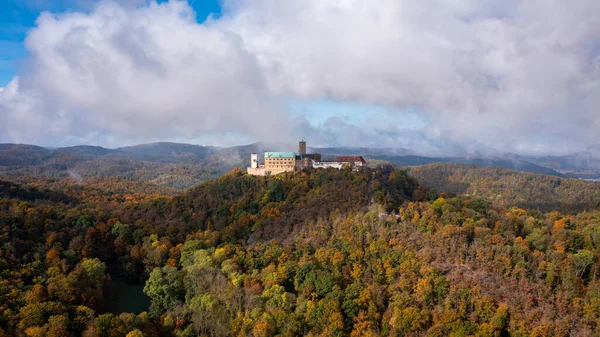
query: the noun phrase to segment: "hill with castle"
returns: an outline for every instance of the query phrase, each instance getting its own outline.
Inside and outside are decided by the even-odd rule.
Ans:
[[[183,192],[159,190],[146,183],[115,176],[100,178],[69,177],[48,179],[19,177],[24,183],[0,181],[0,271],[0,336],[365,336],[498,336],[591,335],[600,328],[599,255],[600,184],[496,168],[445,164],[433,164],[409,172],[386,165],[375,168],[366,166],[319,169],[310,167],[269,176],[255,176],[236,169]],[[544,193],[528,193],[533,189]]]
[[[307,154],[307,142],[303,140],[298,143],[298,152],[264,152],[264,163],[259,163],[258,153],[252,153],[250,157],[251,166],[247,168],[247,173],[252,175],[261,176],[275,175],[287,172],[293,172],[299,170],[310,168],[331,168],[340,169],[345,166],[349,166],[356,169],[366,164],[365,159],[359,155],[350,155],[338,156],[334,159],[322,159],[322,155],[318,153]]]

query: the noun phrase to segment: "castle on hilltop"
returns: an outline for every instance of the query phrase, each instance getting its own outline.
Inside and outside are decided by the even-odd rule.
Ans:
[[[297,170],[301,170],[305,168],[333,168],[340,169],[345,165],[350,165],[356,168],[363,166],[366,162],[362,156],[339,156],[334,160],[322,160],[321,155],[317,153],[311,154],[307,154],[306,140],[299,141],[298,153],[290,152],[264,152],[264,163],[259,163],[258,153],[251,153],[251,166],[247,168],[247,173],[253,175],[262,176],[275,175],[287,172],[292,172]]]

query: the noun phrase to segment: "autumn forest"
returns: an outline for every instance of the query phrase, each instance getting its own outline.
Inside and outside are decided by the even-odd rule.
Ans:
[[[181,193],[142,181],[115,177],[102,177],[80,181],[69,178],[8,179],[0,182],[0,336],[100,336],[104,337],[181,336],[597,336],[600,329],[600,214],[598,207],[600,184],[498,169],[437,164],[407,171],[390,167],[332,170],[308,170],[272,177],[252,177],[236,169]],[[119,312],[110,306],[116,284],[139,287],[149,305],[139,312]]]

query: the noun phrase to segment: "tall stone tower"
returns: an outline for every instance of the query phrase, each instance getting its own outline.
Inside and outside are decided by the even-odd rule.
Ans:
[[[252,153],[251,156],[251,168],[253,168],[254,169],[259,167],[258,158],[258,154],[256,153]]]
[[[301,155],[305,155],[306,153],[306,142],[307,141],[303,140],[299,142],[299,147],[298,154]]]

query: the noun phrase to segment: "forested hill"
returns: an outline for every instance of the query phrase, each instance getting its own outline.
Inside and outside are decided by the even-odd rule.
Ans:
[[[14,199],[18,199],[26,201],[38,201],[61,202],[70,202],[71,200],[66,194],[53,191],[46,188],[41,189],[37,187],[27,187],[5,181],[0,180],[0,198]]]
[[[171,200],[165,199],[156,202],[150,208],[146,205],[139,205],[138,210],[142,210],[144,214],[134,213],[134,216],[145,217],[150,221],[157,224],[151,230],[158,234],[171,233],[185,234],[188,228],[219,231],[222,237],[230,239],[278,239],[285,240],[289,233],[311,222],[328,218],[332,213],[349,214],[367,210],[371,201],[379,203],[389,211],[396,210],[404,202],[415,199],[424,200],[426,193],[416,180],[403,171],[363,168],[358,173],[347,169],[309,170],[270,177],[259,177],[247,175],[238,170],[234,170],[213,181],[207,182],[194,188]]]
[[[185,148],[166,148],[171,150],[170,155],[163,155],[166,146],[155,146],[156,155],[145,154],[140,147],[132,147],[129,153],[122,149],[112,150],[96,147],[83,146],[55,149],[48,149],[28,145],[0,144],[0,179],[21,183],[27,182],[28,178],[49,179],[66,179],[70,177],[76,180],[115,178],[120,179],[124,178],[135,180],[143,185],[155,185],[155,189],[174,189],[183,190],[219,176],[237,166],[242,166],[239,155],[208,156],[200,157],[193,153],[184,152]],[[209,151],[202,147],[196,147],[205,152]]]
[[[0,181],[0,335],[47,336],[126,336],[119,328],[103,321],[111,315],[100,315],[106,310],[105,299],[112,277],[121,277],[133,282],[144,282],[153,270],[180,265],[178,260],[203,247],[208,248],[223,243],[245,245],[262,243],[275,239],[279,242],[290,242],[292,232],[305,231],[308,225],[329,221],[333,217],[344,217],[367,212],[371,196],[390,209],[396,209],[414,196],[424,196],[417,182],[402,171],[364,169],[356,173],[348,169],[311,170],[272,177],[254,177],[235,170],[214,181],[207,182],[176,197],[165,196],[153,190],[141,194],[139,187],[127,193],[130,182],[101,185],[68,183],[64,180],[31,182],[28,186]],[[151,336],[176,336],[170,333],[160,334],[145,315],[145,319],[129,317],[122,329],[145,323],[144,331]],[[152,316],[158,320],[163,306],[154,303]],[[104,334],[103,329],[113,331]]]
[[[518,158],[506,158],[468,157],[430,157],[410,155],[400,156],[394,156],[378,155],[376,156],[369,156],[370,159],[390,162],[401,167],[408,166],[418,166],[436,163],[443,163],[495,167],[499,167],[526,172],[556,176],[561,177],[565,175],[551,168],[542,166],[529,161]]]
[[[249,165],[249,153],[294,149],[296,145],[257,143],[226,148],[173,143],[154,143],[111,149],[94,146],[78,146],[50,149],[37,146],[20,144],[0,144],[0,178],[22,184],[24,177],[32,177],[58,179],[73,177],[103,179],[109,177],[124,177],[160,187],[175,189],[182,191],[208,180],[214,179],[234,168],[244,168]],[[496,158],[476,157],[429,157],[410,155],[411,151],[404,149],[342,148],[311,148],[311,150],[322,154],[325,158],[351,154],[364,156],[372,165],[390,163],[400,166],[412,166],[440,162],[481,165],[482,166],[497,166],[524,171],[559,176],[563,175],[550,168],[544,167],[518,157],[500,157]]]
[[[33,180],[27,185],[0,182],[0,336],[56,337],[69,336],[102,337],[355,336],[592,336],[600,327],[600,212],[592,210],[574,216],[502,207],[471,196],[441,197],[421,187],[416,180],[403,171],[364,168],[357,172],[349,170],[310,170],[269,177],[253,177],[236,170],[172,198],[148,187],[127,192],[136,183],[131,181],[93,184]],[[150,305],[135,313],[108,308],[107,299],[115,284],[123,281],[143,283],[143,291],[150,299]]]
[[[455,164],[432,164],[423,166],[410,168],[410,174],[416,178],[426,187],[453,194],[468,194],[475,197],[485,198],[501,206],[517,206],[548,211],[552,210],[575,211],[598,207],[600,200],[600,183],[590,182],[569,178],[565,178],[522,172],[496,167],[485,167]]]

